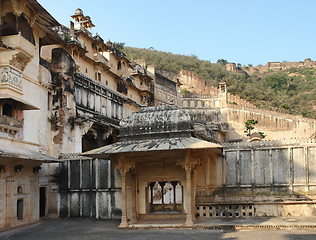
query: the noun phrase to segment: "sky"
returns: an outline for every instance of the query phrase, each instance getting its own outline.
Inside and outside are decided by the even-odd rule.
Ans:
[[[37,0],[60,24],[68,26],[76,9],[81,8],[85,15],[90,16],[92,21],[96,26],[92,30],[93,35],[98,33],[106,42],[109,38],[112,42],[124,42],[126,46],[141,48],[153,48],[159,51],[171,52],[175,54],[194,55],[201,59],[208,60],[214,63],[221,59],[245,65],[251,64],[255,66],[275,61],[303,61],[306,57],[316,61],[316,16],[315,12],[316,6],[316,0],[171,0],[118,0],[114,1],[104,0]]]

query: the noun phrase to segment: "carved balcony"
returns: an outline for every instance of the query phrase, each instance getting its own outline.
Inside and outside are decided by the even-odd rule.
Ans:
[[[99,53],[98,53],[94,55],[94,60],[95,62],[99,62],[105,64],[107,67],[108,65],[108,61],[104,56]]]
[[[8,47],[6,48],[1,50],[1,55],[0,64],[3,65],[11,65],[22,71],[23,71],[26,66],[31,60],[33,58],[37,51],[35,45],[34,45],[19,33],[19,34],[7,36],[2,36],[1,41]]]
[[[15,136],[20,130],[22,126],[22,121],[14,118],[3,115],[0,115],[0,131],[2,134],[0,135],[3,135],[3,133],[8,135]]]

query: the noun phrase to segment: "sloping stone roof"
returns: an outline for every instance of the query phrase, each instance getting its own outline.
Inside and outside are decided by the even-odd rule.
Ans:
[[[42,153],[31,150],[24,148],[20,147],[16,147],[7,145],[0,145],[0,159],[5,158],[14,158],[28,160],[47,162],[60,162],[62,161],[52,157],[51,157]]]
[[[222,148],[222,146],[217,144],[198,139],[191,136],[191,120],[189,114],[172,105],[163,105],[165,106],[145,107],[126,118],[122,119],[120,123],[120,141],[116,143],[109,145],[83,153],[82,155],[87,156],[104,158],[110,155],[115,154],[137,152],[167,151],[174,150],[199,149]]]
[[[221,145],[209,142],[192,137],[181,137],[177,138],[168,138],[145,140],[127,141],[123,142],[119,142],[96,149],[84,153],[81,155],[87,156],[105,158],[112,154],[136,152],[141,152],[164,151],[176,150],[197,149],[206,149],[217,148],[219,149],[223,147]]]

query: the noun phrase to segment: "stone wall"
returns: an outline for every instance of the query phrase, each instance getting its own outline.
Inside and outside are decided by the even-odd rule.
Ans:
[[[259,191],[296,192],[315,192],[316,188],[316,144],[311,142],[295,144],[287,144],[274,141],[262,142],[248,143],[224,144],[224,152],[226,175],[224,185],[228,192],[238,192],[246,190]]]
[[[249,119],[259,120],[254,131],[263,131],[267,135],[266,140],[273,140],[296,139],[302,138],[307,139],[311,137],[316,131],[316,120],[302,117],[302,116],[286,114],[257,108],[248,102],[237,96],[227,94],[227,98],[233,101],[237,101],[238,105],[229,103],[225,96],[220,94],[216,96],[182,97],[182,108],[192,116],[194,116],[194,120],[198,120],[198,118],[209,123],[229,123],[229,130],[226,135],[226,141],[247,141],[248,139],[244,132],[245,128],[245,122]],[[217,112],[216,116],[213,112]]]
[[[224,158],[223,186],[216,191],[214,191],[212,195],[196,197],[196,214],[200,217],[215,218],[246,217],[277,216],[303,216],[308,217],[315,216],[316,210],[316,199],[315,195],[316,185],[316,143],[311,141],[306,141],[298,143],[270,142],[224,144],[223,156]]]
[[[100,219],[107,219],[120,218],[121,214],[120,205],[121,207],[121,196],[120,198],[121,186],[119,173],[113,169],[110,161],[102,159],[81,159],[75,154],[67,154],[62,157],[73,160],[66,160],[62,165],[61,163],[55,177],[55,181],[59,188],[60,201],[59,212],[59,217],[84,217]]]

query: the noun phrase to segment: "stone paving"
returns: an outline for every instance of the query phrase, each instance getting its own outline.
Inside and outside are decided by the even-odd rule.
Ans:
[[[196,228],[188,229],[184,228],[144,229],[119,229],[118,226],[120,222],[116,220],[100,221],[88,219],[59,219],[55,220],[45,220],[38,224],[22,228],[0,233],[0,240],[61,240],[65,239],[70,240],[76,239],[80,240],[127,239],[136,239],[141,240],[145,239],[156,240],[169,239],[173,240],[188,239],[206,239],[210,240],[225,239],[233,240],[246,239],[260,239],[279,240],[292,239],[309,240],[316,239],[316,229],[303,230],[294,228],[277,230],[268,228],[245,230],[239,230],[231,228],[215,229]],[[316,218],[272,218],[252,219],[210,219],[199,221],[194,226],[235,226],[239,225],[248,226],[295,226],[295,225],[316,226]],[[156,223],[145,223],[143,222],[138,225],[154,224]],[[168,225],[167,220],[163,221],[160,222]],[[173,221],[172,224],[180,224]]]

